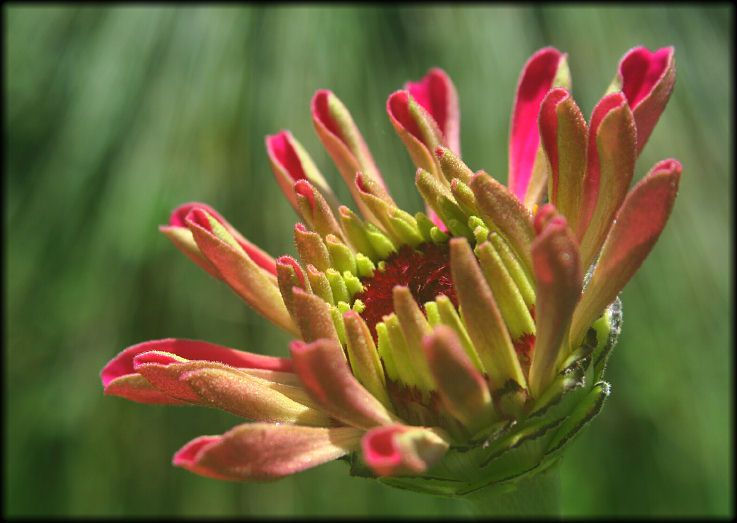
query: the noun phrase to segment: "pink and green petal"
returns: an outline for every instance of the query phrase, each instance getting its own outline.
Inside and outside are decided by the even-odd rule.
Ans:
[[[532,277],[532,267],[529,255],[529,250],[535,236],[532,220],[532,214],[510,190],[483,171],[479,171],[473,177],[469,185],[475,196],[478,209],[483,220],[490,229],[498,231],[508,242],[514,250],[528,275]]]
[[[424,338],[423,343],[424,351],[435,382],[439,397],[447,410],[473,433],[489,425],[494,421],[495,413],[489,389],[484,378],[474,365],[462,347],[459,338],[451,327],[442,324],[435,327],[432,333]]]
[[[418,82],[407,82],[405,88],[416,101],[433,117],[441,132],[443,144],[455,153],[460,156],[460,112],[457,92],[449,76],[442,69],[433,68]]]
[[[401,90],[393,93],[388,98],[386,106],[389,117],[398,135],[404,143],[412,159],[416,166],[430,172],[439,179],[445,180],[440,171],[439,165],[434,155],[435,149],[442,144],[442,134],[437,123],[426,109],[415,100],[407,90]]]
[[[377,195],[388,203],[394,203],[386,190],[385,183],[361,134],[347,109],[339,99],[330,90],[318,90],[312,99],[311,108],[314,127],[321,141],[341,173],[364,217],[368,218],[365,207],[354,187],[353,183],[357,172],[362,172],[368,178],[377,185],[376,191]]]
[[[288,333],[296,334],[297,330],[282,300],[276,278],[276,267],[274,263],[273,273],[263,270],[216,219],[203,209],[195,208],[187,215],[186,222],[202,252],[221,274],[224,280],[235,292],[258,312]]]
[[[453,151],[444,147],[440,146],[435,149],[434,153],[440,166],[441,171],[448,182],[452,184],[455,177],[465,184],[469,183],[474,173]]]
[[[245,352],[202,341],[171,338],[144,342],[127,348],[120,353],[104,367],[101,373],[102,383],[106,394],[119,396],[136,401],[147,403],[181,403],[162,393],[141,376],[134,366],[134,358],[140,354],[155,351],[171,353],[187,360],[204,360],[217,362],[243,369],[259,369],[283,372],[292,372],[292,363],[290,359],[272,357]]]
[[[677,194],[682,168],[678,161],[670,159],[658,163],[630,192],[618,212],[614,223],[603,245],[599,259],[573,317],[570,338],[574,343],[581,339],[590,325],[617,296],[637,270],[651,250],[664,227],[670,214]]]
[[[278,479],[339,458],[358,449],[363,431],[349,427],[324,428],[260,423],[247,423],[235,427],[221,436],[202,436],[190,442],[177,452],[172,463],[206,477],[238,481],[265,481]]]
[[[356,311],[350,310],[343,314],[346,331],[347,344],[346,348],[353,373],[362,385],[387,408],[393,407],[386,388],[386,380],[384,370],[375,344],[370,331],[365,322]]]
[[[325,199],[320,192],[311,184],[306,180],[300,180],[294,183],[293,191],[296,197],[298,211],[300,215],[314,231],[321,235],[323,238],[329,234],[333,234],[339,238],[343,239],[342,231],[335,218],[330,207]]]
[[[666,105],[673,90],[676,72],[675,68],[674,47],[665,47],[653,52],[644,47],[636,47],[625,54],[619,65],[618,71],[608,91],[612,92],[621,90],[625,95],[634,115],[637,131],[637,154],[640,154]]]
[[[536,52],[527,62],[521,74],[515,98],[510,131],[508,185],[512,193],[530,209],[538,202],[545,188],[547,175],[544,155],[540,147],[540,137],[538,129],[538,118],[542,101],[550,89],[557,87],[570,88],[570,75],[567,63],[567,55],[552,47],[547,47]]]
[[[276,274],[275,261],[270,255],[243,237],[238,230],[234,227],[210,206],[201,203],[194,202],[178,206],[171,214],[169,224],[158,228],[165,234],[182,250],[192,259],[217,278],[222,279],[220,272],[214,273],[210,269],[217,270],[199,250],[188,227],[186,219],[192,210],[196,208],[203,209],[212,217],[232,236],[234,240],[260,268],[274,275]],[[180,245],[176,240],[181,238],[187,243]],[[205,260],[207,266],[201,264],[199,260]],[[190,254],[195,254],[199,259],[193,258]],[[194,248],[198,252],[193,252]]]
[[[104,394],[108,395],[121,397],[135,402],[151,404],[176,405],[190,405],[190,402],[177,399],[167,395],[153,385],[145,378],[141,374],[130,374],[122,375],[110,381],[104,388]]]
[[[251,376],[243,372],[223,366],[201,366],[179,374],[179,381],[186,384],[199,397],[202,404],[219,408],[248,419],[256,421],[325,427],[331,425],[331,418],[318,410],[303,388],[286,385]]]
[[[548,190],[548,199],[566,218],[572,231],[577,231],[580,212],[584,176],[586,172],[588,129],[583,115],[568,91],[562,88],[555,88],[549,92],[543,101],[541,108],[539,122],[542,144],[547,156],[550,167]]]
[[[567,226],[564,218],[559,215],[549,219],[533,244],[531,249],[535,273],[536,293],[536,341],[529,373],[530,389],[533,397],[537,398],[549,385],[557,373],[557,365],[575,306],[579,299],[583,282],[583,278],[576,240],[573,234]]]
[[[494,392],[505,388],[510,380],[522,388],[526,388],[526,381],[507,329],[495,300],[468,242],[465,238],[452,238],[450,242],[451,273],[463,319],[469,335],[488,374]]]
[[[289,131],[284,130],[274,135],[266,136],[266,147],[272,169],[276,179],[285,196],[298,213],[299,210],[293,189],[295,182],[302,180],[306,180],[316,187],[333,208],[337,208],[337,199],[324,178],[315,165],[312,159],[303,147],[292,135]]]
[[[579,227],[585,227],[585,232],[581,235],[576,235],[580,238],[580,256],[584,267],[588,267],[594,260],[602,244],[616,212],[624,200],[632,180],[636,158],[636,143],[637,137],[633,115],[622,93],[614,93],[603,98],[594,109],[591,120],[588,148],[588,160],[587,173],[584,180],[583,209]]]
[[[438,429],[393,424],[388,426],[376,427],[366,433],[361,442],[361,447],[364,461],[378,476],[397,476],[418,475],[424,473],[442,458],[449,447],[448,437]]]
[[[335,339],[319,339],[311,343],[293,341],[290,346],[295,368],[306,389],[326,413],[347,424],[365,429],[380,425],[390,424],[395,418],[378,399],[369,393],[358,381],[351,372],[340,344]]]
[[[282,256],[276,260],[277,272],[277,278],[281,295],[287,308],[295,323],[297,323],[297,319],[293,301],[293,288],[297,287],[303,290],[310,292],[310,285],[300,264],[293,258],[289,256]]]
[[[311,342],[322,338],[326,338],[339,341],[338,336],[328,303],[322,298],[317,295],[303,291],[300,287],[294,287],[292,293],[293,305],[297,322],[301,335],[301,339],[307,342]]]

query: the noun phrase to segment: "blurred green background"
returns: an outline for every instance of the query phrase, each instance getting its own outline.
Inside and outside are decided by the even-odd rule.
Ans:
[[[514,91],[523,64],[536,49],[551,44],[570,54],[574,96],[587,117],[611,80],[622,55],[633,46],[675,46],[678,71],[675,92],[637,165],[637,180],[658,160],[676,156],[684,166],[681,191],[669,224],[649,259],[623,292],[624,330],[607,371],[614,390],[601,415],[569,450],[562,468],[563,512],[567,516],[734,515],[732,458],[731,219],[733,120],[733,9],[725,4],[700,8],[678,5],[642,8],[480,6],[453,8],[302,7],[151,8],[140,6],[109,8],[41,7],[5,4],[5,340],[4,508],[6,516],[141,516],[388,515],[448,516],[469,514],[460,502],[397,491],[365,479],[349,478],[345,464],[334,462],[270,484],[229,483],[206,479],[169,465],[173,453],[195,436],[222,433],[241,420],[212,409],[142,405],[102,395],[99,369],[123,348],[144,340],[172,337],[195,338],[265,354],[286,356],[288,337],[244,305],[231,290],[188,261],[157,229],[176,205],[190,200],[210,203],[247,237],[274,255],[295,254],[292,239],[293,212],[273,180],[264,147],[264,136],[288,127],[307,148],[344,201],[350,197],[312,128],[308,104],[317,88],[331,88],[350,109],[399,204],[415,213],[422,205],[412,183],[414,167],[386,117],[385,98],[408,80],[417,80],[433,65],[447,70],[460,95],[463,154],[468,165],[506,179],[507,136]]]

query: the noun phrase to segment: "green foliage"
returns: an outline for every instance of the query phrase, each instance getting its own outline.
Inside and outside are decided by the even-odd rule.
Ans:
[[[684,164],[681,190],[671,220],[653,253],[622,294],[625,314],[622,334],[606,371],[613,390],[602,412],[566,453],[560,473],[565,516],[730,515],[732,490],[730,464],[731,273],[730,206],[732,163],[732,8],[726,5],[698,8],[685,5],[630,8],[586,6],[419,8],[256,6],[206,8],[5,6],[5,373],[4,503],[6,516],[206,516],[383,515],[452,516],[469,514],[460,502],[394,490],[372,481],[349,477],[345,463],[335,462],[268,485],[210,481],[169,465],[173,452],[196,435],[221,433],[240,421],[227,413],[199,408],[149,406],[103,396],[98,371],[124,347],[152,338],[189,337],[271,355],[286,356],[288,337],[242,303],[234,293],[183,256],[157,229],[177,204],[192,200],[211,204],[248,238],[274,255],[295,254],[291,236],[295,215],[271,176],[263,137],[288,127],[309,151],[343,202],[351,199],[312,129],[308,103],[317,88],[331,88],[352,112],[398,204],[413,214],[421,209],[412,165],[383,108],[388,94],[437,65],[447,70],[460,93],[463,154],[468,165],[506,180],[507,136],[514,89],[524,62],[538,48],[551,44],[569,53],[574,97],[587,116],[612,79],[620,57],[633,46],[675,46],[678,73],[674,95],[642,154],[635,175],[637,180],[658,160],[673,156]]]

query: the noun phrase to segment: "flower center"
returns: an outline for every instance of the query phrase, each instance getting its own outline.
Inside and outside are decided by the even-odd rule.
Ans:
[[[376,340],[376,324],[382,321],[383,317],[394,312],[393,291],[394,286],[407,286],[416,301],[424,312],[424,304],[442,294],[446,295],[457,308],[458,302],[451,277],[450,268],[449,248],[447,244],[424,243],[414,249],[406,244],[383,262],[383,266],[376,270],[371,278],[362,281],[364,290],[354,296],[354,300],[361,300],[365,307],[361,315]]]

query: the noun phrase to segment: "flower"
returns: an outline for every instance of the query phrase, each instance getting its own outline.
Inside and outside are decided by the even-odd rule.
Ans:
[[[598,413],[611,387],[602,380],[605,363],[620,330],[621,306],[618,295],[650,251],[666,223],[676,197],[681,170],[677,160],[663,160],[630,190],[636,161],[674,88],[674,49],[633,49],[626,54],[606,95],[597,103],[588,124],[571,96],[567,55],[551,47],[535,52],[521,73],[511,121],[508,188],[483,171],[473,172],[460,158],[458,96],[449,76],[439,68],[390,95],[386,105],[390,120],[417,167],[415,182],[425,202],[425,212],[412,215],[397,207],[350,113],[333,92],[318,90],[311,103],[314,128],[350,189],[360,215],[338,201],[307,152],[288,130],[266,137],[266,148],[277,182],[303,221],[293,228],[299,260],[286,256],[275,259],[251,243],[213,209],[199,202],[181,205],[161,230],[179,249],[214,277],[224,281],[255,310],[293,336],[290,359],[248,353],[202,341],[169,339],[145,342],[125,349],[101,371],[105,393],[145,403],[215,406],[249,420],[222,435],[197,437],[175,453],[174,464],[204,476],[233,480],[273,480],[341,457],[349,462],[353,474],[380,478],[389,485],[442,495],[461,496],[491,485],[513,484],[549,469],[580,429]]]

